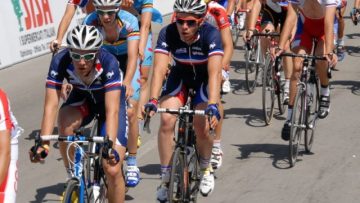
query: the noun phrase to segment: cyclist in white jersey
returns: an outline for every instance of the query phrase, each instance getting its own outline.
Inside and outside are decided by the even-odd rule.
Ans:
[[[16,119],[12,113],[10,108],[10,104],[6,94],[3,90],[0,89],[0,203],[16,203],[16,197],[18,177],[18,168],[17,170],[18,162],[18,137],[23,133],[23,129],[19,127]]]

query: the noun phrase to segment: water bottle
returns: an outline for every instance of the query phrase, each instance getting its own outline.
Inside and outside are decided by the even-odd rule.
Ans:
[[[191,162],[191,160],[195,153],[195,148],[191,146],[187,146],[186,151],[187,155],[188,171],[191,172],[194,168],[194,163]]]

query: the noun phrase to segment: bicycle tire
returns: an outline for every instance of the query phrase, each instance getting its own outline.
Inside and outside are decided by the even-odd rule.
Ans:
[[[318,113],[319,105],[319,99],[320,95],[319,90],[319,84],[317,78],[316,80],[316,77],[314,81],[309,81],[307,87],[310,91],[307,91],[307,101],[306,122],[306,128],[305,135],[304,140],[305,138],[305,151],[306,153],[310,153],[312,148],[316,126],[316,121]]]
[[[79,181],[75,179],[71,179],[69,180],[68,180],[66,188],[63,196],[63,203],[78,203],[79,201]]]
[[[262,88],[262,98],[263,114],[266,125],[269,125],[273,116],[274,109],[275,95],[274,81],[272,68],[273,64],[273,59],[272,61],[269,55],[267,55],[263,72],[263,78],[262,76],[263,81]]]
[[[91,183],[95,182],[94,181],[94,169],[95,157],[91,156],[96,154],[96,143],[91,142],[88,144],[88,148],[87,150],[90,155],[89,158],[85,159],[85,163],[86,162],[84,165],[85,167],[84,172],[85,170],[85,180],[86,180]],[[91,129],[89,137],[93,137],[98,135],[98,120],[95,120],[95,121]]]
[[[231,24],[232,28],[231,30],[232,36],[233,45],[235,48],[238,41],[240,34],[240,30],[235,22],[233,24],[232,22],[232,26]],[[234,16],[234,18],[240,18],[237,16],[239,15],[235,13]],[[239,19],[237,19],[237,22],[239,22]]]
[[[200,180],[200,167],[199,163],[198,154],[196,153],[192,153],[194,154],[188,159],[190,160],[188,165],[189,169],[189,178],[190,176],[189,183],[189,189],[190,189],[189,193],[191,202],[196,203],[197,201],[197,197],[199,192]],[[195,152],[196,152],[196,148],[195,147]]]
[[[278,68],[277,68],[280,75],[278,76],[274,76],[278,79],[275,80],[275,93],[277,96],[277,100],[279,112],[279,115],[283,115],[285,113],[287,105],[284,104],[284,95],[285,81],[286,80],[282,79],[281,74],[284,72],[283,68],[281,64],[282,63],[280,63]]]
[[[175,149],[172,160],[172,166],[170,176],[169,188],[168,193],[168,199],[170,203],[184,202],[182,201],[186,198],[186,193],[184,179],[184,170],[185,162],[183,158],[183,155],[180,148],[179,147]]]
[[[305,129],[301,126],[304,125],[304,119],[303,113],[304,103],[304,91],[302,87],[298,87],[293,109],[291,121],[290,137],[289,142],[289,162],[291,167],[294,167],[296,163],[299,150],[299,145],[301,140],[301,136]]]
[[[249,93],[249,94],[253,93],[256,87],[259,70],[258,64],[256,64],[257,52],[257,50],[256,50],[259,46],[259,44],[257,44],[255,48],[254,46],[254,49],[248,49],[246,46],[245,55],[245,81],[247,89]],[[256,40],[257,42],[259,41],[257,37],[255,37],[251,40]],[[249,43],[253,43],[255,42],[251,42]]]

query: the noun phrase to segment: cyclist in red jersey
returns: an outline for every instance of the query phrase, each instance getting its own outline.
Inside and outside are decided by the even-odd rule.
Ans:
[[[0,88],[0,203],[15,203],[16,199],[17,184],[18,178],[17,164],[18,158],[18,136],[20,136],[23,131],[18,125],[17,121],[13,115],[10,108],[10,104],[7,96],[5,92]]]

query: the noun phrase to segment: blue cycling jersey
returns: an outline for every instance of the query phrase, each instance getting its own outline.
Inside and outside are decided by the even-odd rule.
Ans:
[[[129,12],[123,10],[119,10],[116,20],[118,24],[118,34],[119,32],[118,39],[114,42],[107,42],[105,32],[102,26],[98,15],[94,12],[86,16],[83,23],[87,25],[92,25],[98,28],[102,33],[104,37],[104,42],[103,47],[113,54],[116,55],[127,55],[128,50],[127,47],[127,42],[133,40],[139,40],[140,38],[139,27],[137,18]]]
[[[208,58],[214,55],[223,55],[222,40],[219,32],[216,28],[205,22],[199,29],[196,40],[190,45],[181,40],[179,33],[175,22],[163,28],[160,32],[155,50],[155,53],[171,54],[175,62],[175,69],[178,68],[182,69],[187,76],[191,76],[196,80],[202,81],[207,80],[208,77],[207,72]]]
[[[148,12],[152,12],[152,21],[161,24],[163,21],[161,13],[157,10],[158,9],[153,8],[153,0],[135,0],[133,6],[137,12],[141,15],[143,13]]]
[[[105,92],[115,90],[120,90],[121,85],[122,81],[122,74],[119,69],[119,64],[116,58],[106,50],[101,48],[98,52],[95,64],[94,74],[90,84],[85,84],[79,77],[76,73],[68,49],[63,50],[54,56],[51,62],[46,82],[46,87],[58,90],[60,90],[62,86],[64,78],[69,83],[73,85],[73,90],[79,95],[84,98],[88,99],[94,103],[100,103],[104,102],[105,96],[104,97]]]

